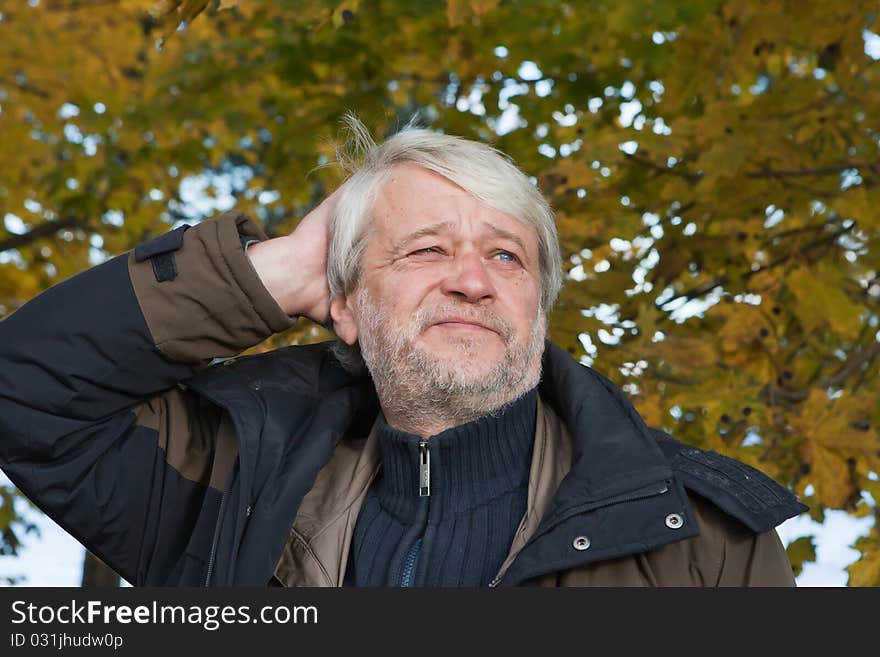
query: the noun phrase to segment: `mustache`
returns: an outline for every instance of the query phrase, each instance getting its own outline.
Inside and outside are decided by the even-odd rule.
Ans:
[[[468,306],[453,304],[443,304],[443,305],[420,309],[415,315],[414,320],[419,332],[422,332],[442,319],[449,317],[457,317],[467,321],[474,322],[493,330],[507,341],[514,335],[514,328],[512,324],[491,310],[485,309],[478,312]]]

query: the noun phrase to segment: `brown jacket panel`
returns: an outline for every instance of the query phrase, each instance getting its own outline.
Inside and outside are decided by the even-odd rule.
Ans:
[[[139,303],[157,347],[171,359],[181,363],[206,364],[212,359],[235,355],[273,335],[294,325],[296,318],[286,315],[265,287],[246,255],[241,244],[241,235],[251,235],[262,240],[267,238],[262,228],[242,213],[228,212],[215,219],[207,220],[184,231],[182,247],[174,252],[177,275],[171,280],[157,280],[150,258],[137,262],[134,251],[130,256],[129,267],[132,283]]]
[[[537,578],[539,586],[608,587],[793,587],[795,582],[784,548],[775,530],[756,534],[722,512],[711,503],[696,495],[691,495],[690,499],[700,530],[699,536],[666,545],[658,550],[595,563],[585,567]]]

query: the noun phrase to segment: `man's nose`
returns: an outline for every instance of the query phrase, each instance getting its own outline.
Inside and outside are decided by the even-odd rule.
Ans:
[[[496,292],[484,263],[478,253],[471,252],[456,255],[452,260],[450,269],[444,279],[442,289],[445,294],[455,296],[462,300],[475,303],[487,298],[495,297]]]

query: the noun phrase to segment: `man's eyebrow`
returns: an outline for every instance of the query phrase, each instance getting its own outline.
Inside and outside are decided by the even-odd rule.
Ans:
[[[446,230],[451,230],[453,226],[452,222],[439,222],[419,229],[407,235],[397,242],[393,247],[393,252],[398,253],[404,249],[409,243],[422,237],[436,235]]]
[[[489,225],[489,231],[498,237],[510,240],[517,244],[522,250],[524,254],[528,254],[525,244],[519,236],[511,232],[493,225]]]
[[[397,254],[404,250],[407,244],[420,238],[427,236],[433,236],[445,231],[450,231],[454,229],[454,222],[446,221],[448,222],[439,222],[419,229],[405,236],[393,246],[393,252]],[[497,237],[510,240],[520,247],[524,255],[528,256],[528,251],[523,240],[519,236],[514,233],[490,224],[488,224],[488,230]]]

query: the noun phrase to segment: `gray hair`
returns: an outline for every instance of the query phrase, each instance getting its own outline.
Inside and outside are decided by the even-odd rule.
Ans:
[[[380,145],[375,142],[366,127],[353,114],[346,114],[343,120],[350,133],[347,143],[337,153],[337,160],[351,174],[331,216],[327,269],[328,282],[331,298],[347,295],[357,287],[361,272],[361,261],[366,241],[366,230],[377,194],[390,171],[397,165],[408,164],[420,166],[444,177],[484,203],[534,228],[538,237],[541,278],[541,308],[546,312],[552,308],[563,282],[562,263],[557,232],[552,210],[540,191],[506,154],[486,144],[409,125]],[[336,355],[350,369],[363,369],[359,353],[337,340]]]

